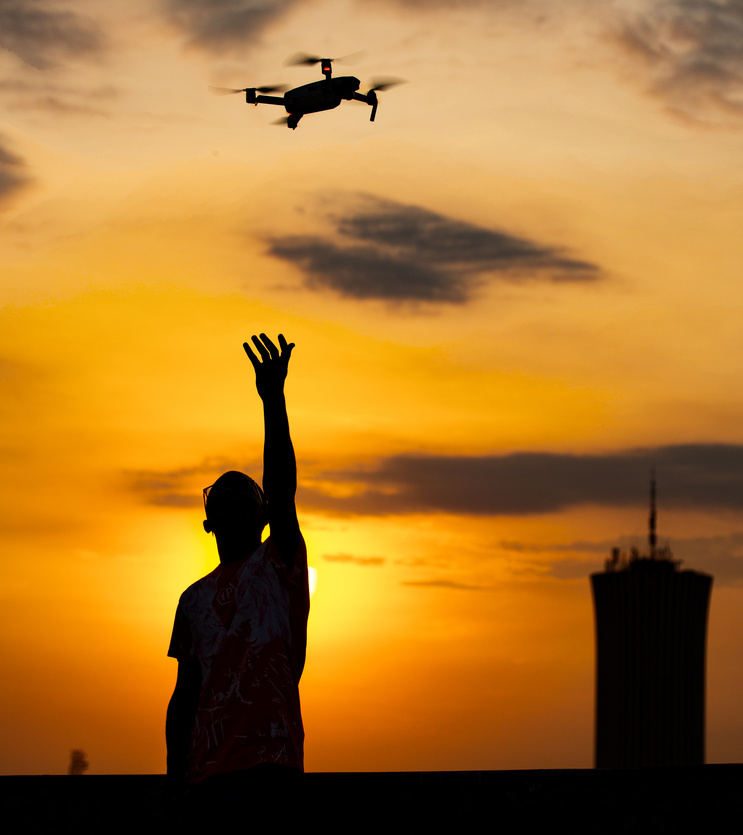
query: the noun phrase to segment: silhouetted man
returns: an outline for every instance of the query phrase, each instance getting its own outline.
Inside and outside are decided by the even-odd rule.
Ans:
[[[243,346],[255,369],[257,391],[263,402],[265,429],[263,491],[250,477],[235,471],[224,473],[204,494],[206,517],[204,530],[215,535],[221,565],[186,590],[179,601],[168,655],[178,660],[177,683],[166,713],[167,775],[173,784],[194,783],[201,808],[212,822],[219,817],[230,823],[236,814],[254,816],[280,800],[286,810],[303,770],[303,730],[298,687],[305,660],[309,600],[306,551],[295,512],[296,464],[289,428],[283,387],[293,346],[279,334],[279,348],[264,334],[251,337],[259,357],[246,342]],[[271,535],[261,543],[262,530],[269,522]]]

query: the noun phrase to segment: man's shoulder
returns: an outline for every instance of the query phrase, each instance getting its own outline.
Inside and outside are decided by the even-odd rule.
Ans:
[[[185,589],[180,598],[181,602],[187,602],[195,599],[201,596],[204,592],[212,589],[216,584],[216,580],[220,566],[218,566],[207,574],[194,582]]]

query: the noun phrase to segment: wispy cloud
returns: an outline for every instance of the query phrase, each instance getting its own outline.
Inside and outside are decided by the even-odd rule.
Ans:
[[[43,111],[55,117],[96,116],[105,117],[109,115],[111,102],[119,97],[119,91],[111,85],[106,85],[89,88],[63,84],[44,78],[27,76],[26,78],[17,77],[0,79],[0,94],[5,100],[4,108],[9,111]]]
[[[306,288],[317,290],[331,290],[344,297],[358,299],[379,299],[394,303],[411,302],[462,304],[473,299],[478,289],[488,282],[522,282],[527,281],[578,282],[595,281],[603,275],[595,264],[569,257],[562,249],[512,234],[504,230],[481,227],[416,206],[403,204],[366,195],[357,195],[347,200],[346,212],[327,215],[335,228],[334,238],[315,236],[276,236],[268,240],[268,253],[292,264],[302,271]]]
[[[455,580],[445,579],[430,579],[428,580],[417,580],[403,581],[401,585],[420,587],[440,588],[457,590],[472,591],[485,591],[489,590],[487,587]]]
[[[725,536],[717,536],[677,539],[671,538],[671,547],[675,558],[682,560],[682,567],[711,573],[717,585],[739,585],[743,583],[743,533],[735,533]]]
[[[688,122],[703,125],[740,125],[743,118],[743,4],[738,0],[614,0],[604,3],[573,0],[569,3],[556,3],[552,0],[502,0],[498,3],[486,3],[481,0],[458,0],[458,5],[484,11],[505,21],[517,21],[541,29],[548,23],[569,33],[590,31],[607,35],[611,43],[618,46],[628,59],[628,68],[645,90],[663,102],[670,113]],[[417,13],[423,8],[450,10],[452,3],[425,3],[421,0],[385,0],[386,4]],[[603,48],[610,61],[615,62],[616,54]],[[597,44],[592,40],[590,49],[597,49]]]
[[[6,109],[15,111],[28,110],[45,111],[56,116],[91,116],[106,117],[108,113],[100,108],[84,104],[79,104],[51,95],[37,95],[21,101],[17,101]]]
[[[241,461],[224,458],[208,458],[197,464],[166,471],[146,470],[129,470],[122,473],[130,490],[140,495],[145,504],[177,508],[201,506],[203,501],[202,489],[214,482],[222,473],[232,470],[255,474],[256,479],[263,465],[257,460]]]
[[[30,182],[30,178],[25,161],[20,157],[8,150],[4,145],[0,136],[0,203],[10,196],[17,192]]]
[[[166,0],[165,5],[166,14],[187,36],[191,45],[215,52],[231,49],[243,49],[259,40],[266,28],[296,5],[297,0]]]
[[[743,118],[743,4],[738,0],[650,0],[641,4],[616,3],[615,39],[634,60],[642,63],[651,76],[649,91],[665,100],[672,111],[690,120],[702,122],[739,120]]]
[[[0,4],[0,48],[14,54],[24,63],[37,69],[47,69],[66,59],[89,59],[99,56],[104,46],[105,39],[99,26],[90,19],[72,11],[59,9],[60,4],[47,0],[3,0]]]
[[[610,554],[613,546],[627,551],[632,546],[643,548],[643,542],[636,537],[624,535],[617,538],[591,542],[555,543],[538,544],[526,543],[501,543],[506,549],[533,556],[539,555],[546,574],[564,580],[585,579],[592,573],[603,570],[603,562]],[[670,536],[667,541],[661,535],[661,543],[669,542],[674,559],[681,560],[681,568],[700,571],[711,574],[717,585],[738,585],[743,583],[743,532],[726,535],[680,538]],[[565,553],[571,554],[564,557],[558,556]]]
[[[362,566],[380,566],[385,564],[387,558],[374,556],[370,557],[358,556],[342,553],[338,554],[327,554],[323,555],[322,559],[329,562],[346,563],[350,563]]]
[[[368,467],[321,473],[322,480],[350,484],[357,492],[340,497],[328,494],[311,484],[300,491],[300,500],[309,507],[332,514],[387,515],[434,512],[473,515],[521,515],[554,512],[578,505],[631,506],[645,502],[645,489],[651,468],[657,471],[664,506],[678,508],[743,509],[743,445],[691,444],[622,451],[603,455],[581,455],[546,453],[519,453],[478,456],[397,455],[376,460]]]

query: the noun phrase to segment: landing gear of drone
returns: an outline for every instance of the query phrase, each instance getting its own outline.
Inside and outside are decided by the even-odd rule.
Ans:
[[[290,114],[287,119],[287,127],[293,130],[297,127],[299,121],[302,117],[303,114]]]

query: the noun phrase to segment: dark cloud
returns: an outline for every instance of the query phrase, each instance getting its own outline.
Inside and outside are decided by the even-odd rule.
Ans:
[[[298,491],[298,504],[305,509],[336,516],[365,515],[377,516],[428,513],[494,516],[548,513],[588,504],[616,507],[645,505],[651,469],[657,471],[659,504],[663,509],[743,510],[743,444],[690,444],[620,451],[597,456],[541,452],[474,456],[398,455],[377,459],[367,466],[310,473],[307,466]],[[256,474],[261,471],[260,461],[239,461],[217,458],[171,471],[130,471],[125,474],[130,488],[152,504],[170,506],[199,506],[202,489],[224,471],[235,469]],[[572,558],[583,553],[608,552],[614,543],[573,543],[559,547]],[[501,542],[499,548],[516,551],[532,547],[521,543]],[[342,497],[326,491],[320,484],[344,485]],[[348,555],[335,555],[336,560],[345,560]]]
[[[658,473],[660,502],[667,508],[743,509],[743,445],[691,444],[625,451],[603,455],[580,455],[545,453],[516,453],[500,456],[445,456],[401,455],[380,459],[371,467],[322,473],[322,479],[357,487],[357,493],[346,497],[330,496],[310,485],[299,493],[303,505],[334,514],[387,515],[413,513],[442,513],[484,515],[520,515],[554,512],[578,505],[631,506],[644,503],[651,467]]]
[[[218,52],[227,49],[242,49],[258,40],[267,26],[285,13],[296,4],[297,0],[165,0],[166,12],[171,20],[186,33],[192,45]]]
[[[222,473],[232,470],[236,470],[250,474],[257,479],[262,468],[261,461],[237,461],[225,458],[209,458],[198,464],[169,471],[129,470],[122,473],[130,490],[140,495],[147,504],[178,508],[203,506],[203,488],[214,482]]]
[[[558,248],[513,235],[503,230],[483,228],[418,207],[362,195],[342,214],[329,215],[336,232],[336,240],[316,236],[285,236],[271,238],[268,243],[268,253],[291,263],[303,272],[305,284],[309,289],[330,289],[345,297],[360,299],[380,299],[393,302],[464,303],[470,301],[478,288],[490,281],[522,282],[528,280],[582,282],[600,279],[601,273],[597,265],[568,257]]]
[[[743,118],[743,3],[739,0],[653,0],[629,10],[618,9],[619,21],[615,35],[616,39],[632,57],[647,66],[652,74],[651,92],[662,97],[673,111],[691,120],[715,122]]]
[[[8,150],[3,144],[0,137],[0,203],[10,196],[17,192],[30,182],[30,178],[28,174],[25,162],[18,156]]]
[[[414,301],[460,303],[468,301],[477,282],[472,275],[452,275],[425,264],[416,263],[413,259],[394,255],[371,247],[341,247],[320,238],[300,237],[286,237],[273,240],[269,247],[269,254],[292,263],[303,272],[305,286],[313,290],[329,289],[345,297],[357,299],[382,299],[395,302],[409,302]]]
[[[597,270],[593,265],[563,257],[559,250],[517,237],[500,230],[491,230],[446,217],[423,208],[365,196],[363,207],[357,211],[336,218],[337,229],[340,234],[355,240],[413,254],[419,260],[432,266],[443,265],[452,269],[472,269],[481,272],[528,272],[545,269],[569,279],[585,279]]]
[[[46,69],[54,66],[62,60],[97,57],[103,48],[104,38],[96,24],[76,13],[58,8],[60,4],[43,0],[0,0],[0,48],[16,55],[22,62],[38,69]]]
[[[322,557],[325,561],[331,562],[348,563],[364,566],[380,566],[386,563],[386,558],[382,557],[363,557],[346,554],[327,554]]]

